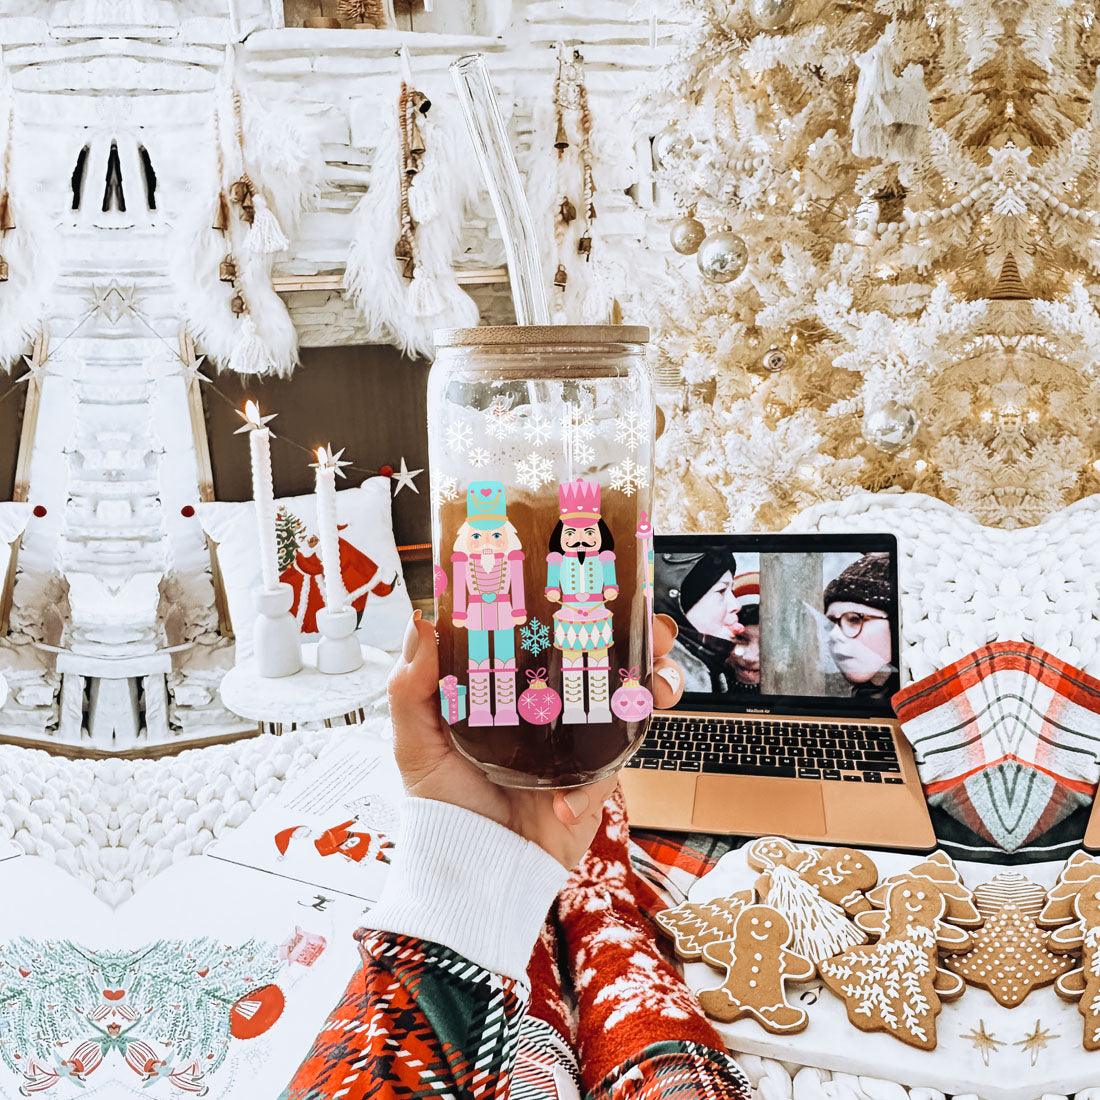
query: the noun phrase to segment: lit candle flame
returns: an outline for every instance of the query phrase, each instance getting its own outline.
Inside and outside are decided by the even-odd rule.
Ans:
[[[329,460],[325,447],[321,446],[317,448],[316,453],[317,460],[319,465],[327,465]]]
[[[260,420],[260,411],[257,403],[250,399],[246,401],[245,410],[245,416],[248,421],[254,424],[258,424]]]

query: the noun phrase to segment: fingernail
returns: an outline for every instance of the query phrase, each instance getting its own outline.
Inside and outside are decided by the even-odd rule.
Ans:
[[[579,818],[588,808],[590,804],[590,798],[587,792],[583,790],[575,790],[567,793],[563,796],[563,800],[575,818]]]
[[[414,658],[419,644],[419,633],[417,629],[417,624],[422,617],[421,609],[414,609],[403,639],[402,653],[403,659],[406,663],[410,663]]]

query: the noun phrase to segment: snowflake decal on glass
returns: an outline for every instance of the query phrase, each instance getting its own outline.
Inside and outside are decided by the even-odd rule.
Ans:
[[[616,418],[615,441],[624,445],[632,452],[636,450],[646,436],[644,419],[638,408],[628,409],[622,416]]]
[[[513,436],[517,433],[516,415],[512,407],[513,401],[511,397],[500,395],[492,399],[489,406],[484,412],[486,433],[493,439],[502,440]]]
[[[520,629],[520,640],[521,648],[536,657],[545,650],[549,648],[550,640],[550,634],[548,626],[536,618],[532,618]]]
[[[533,412],[523,429],[524,438],[529,442],[537,446],[544,444],[550,439],[553,432],[553,427],[551,421],[537,412]]]
[[[553,467],[551,462],[543,456],[533,452],[526,458],[515,463],[516,479],[520,485],[536,491],[553,480]]]
[[[641,488],[648,484],[643,469],[630,459],[624,459],[621,463],[609,469],[610,484],[612,489],[620,491],[629,496],[633,496]]]
[[[592,464],[595,460],[595,450],[589,443],[578,441],[574,443],[572,450],[572,458],[575,463],[582,466],[586,466]]]
[[[468,457],[472,465],[476,468],[482,468],[489,464],[491,456],[489,451],[481,447],[477,447],[470,451]]]
[[[448,426],[446,433],[446,440],[448,449],[465,454],[472,441],[472,427],[464,421],[456,421]]]
[[[435,490],[440,501],[452,501],[458,497],[457,481],[454,477],[446,476],[440,476],[435,479]]]
[[[596,426],[590,412],[571,402],[566,402],[562,417],[562,440],[564,454],[575,463],[585,465],[594,461],[595,456],[594,449],[591,445],[596,433]]]

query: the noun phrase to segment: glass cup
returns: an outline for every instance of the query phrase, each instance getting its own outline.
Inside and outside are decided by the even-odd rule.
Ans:
[[[427,383],[436,617],[440,659],[439,703],[458,749],[500,785],[561,789],[593,782],[618,770],[643,741],[653,703],[646,685],[652,666],[652,507],[654,404],[650,376],[642,354],[649,332],[641,326],[517,326],[448,330],[436,334],[437,355]]]

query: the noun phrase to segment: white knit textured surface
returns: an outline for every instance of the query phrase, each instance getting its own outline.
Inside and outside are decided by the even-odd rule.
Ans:
[[[919,679],[993,639],[1027,639],[1092,674],[1100,676],[1100,496],[1080,501],[1035,528],[1007,531],[984,528],[943,502],[918,494],[863,494],[803,512],[788,529],[802,531],[891,531],[899,540],[906,670],[909,679]],[[0,836],[10,836],[25,853],[49,858],[89,884],[104,901],[116,906],[150,877],[179,859],[203,852],[216,836],[236,827],[279,789],[289,775],[316,758],[328,739],[340,736],[340,730],[305,730],[190,751],[159,760],[70,761],[35,750],[0,746]],[[380,731],[387,720],[379,713],[366,724]]]

